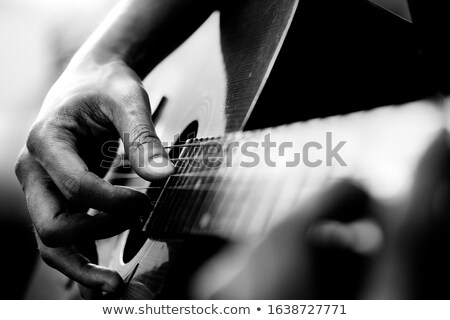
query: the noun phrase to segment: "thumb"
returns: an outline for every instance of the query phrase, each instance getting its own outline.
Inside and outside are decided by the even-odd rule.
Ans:
[[[122,99],[125,103],[115,110],[114,119],[116,129],[118,130],[124,144],[125,151],[135,172],[144,179],[152,181],[166,178],[174,171],[174,167],[169,157],[156,133],[151,117],[150,104],[148,96],[144,88],[139,85],[137,92],[131,93],[126,99]]]

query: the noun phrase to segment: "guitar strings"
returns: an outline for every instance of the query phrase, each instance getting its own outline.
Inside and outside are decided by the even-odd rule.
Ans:
[[[183,160],[198,160],[202,159],[202,157],[185,157],[183,158],[170,158],[168,159],[172,161]],[[220,156],[208,156],[206,153],[203,157],[204,159],[205,157],[210,158],[217,158],[219,159],[224,157]],[[130,165],[132,164],[126,163],[127,167],[126,168],[125,165],[125,163],[122,167],[125,167],[126,169],[128,169],[132,166]]]
[[[183,224],[188,224],[188,222],[191,218],[193,209],[194,211],[196,201],[190,197],[189,193],[183,193],[181,198],[175,199],[173,206],[174,210],[173,211],[176,215],[180,210],[184,212],[183,214],[184,219],[183,219],[179,219],[178,223],[179,222],[183,221]],[[194,183],[193,179],[195,176],[191,174],[196,172],[196,166],[194,166],[195,162],[199,157],[203,155],[202,152],[202,148],[191,148],[193,151],[193,153],[187,155],[190,157],[195,157],[187,163],[190,165],[187,171],[190,175],[184,175],[188,178],[184,179],[180,179],[178,184],[175,187],[179,190],[189,190],[188,188],[182,189],[183,185],[188,185]],[[187,211],[185,210],[187,202],[191,202],[192,204]],[[199,182],[196,178],[195,183]],[[177,223],[172,224],[176,227]],[[188,219],[186,221],[183,220]]]
[[[222,146],[223,144],[220,143],[214,140],[208,140],[210,141],[205,141],[197,143],[190,143],[184,144],[174,145],[163,147],[164,149],[179,148],[195,146],[207,146],[205,145],[216,143]]]
[[[169,188],[172,189],[165,189],[169,187],[169,180],[175,175],[171,175],[164,185],[164,190],[162,190],[158,198],[154,204],[154,209],[151,215],[152,217],[157,210],[158,204],[164,201],[169,198],[173,198],[175,190],[174,188],[179,185],[181,179],[176,179],[175,184]],[[183,148],[182,152],[176,162],[177,165],[181,162],[182,165],[180,166],[176,166],[178,173],[182,172],[183,174],[189,168],[190,160],[180,160],[179,158],[189,158],[195,150],[195,148]],[[163,220],[170,220],[170,217],[162,217],[158,214],[155,219],[160,220],[163,218]],[[148,222],[151,220],[149,216]],[[167,226],[168,222],[164,224]]]
[[[222,181],[219,181],[215,182],[201,183],[201,185],[197,184],[184,185],[175,187],[150,187],[130,186],[123,186],[132,189],[139,190],[169,190],[173,189],[184,190],[182,189],[191,190],[200,190],[198,191],[206,190],[211,187],[218,186],[222,184]],[[256,178],[254,181],[257,182]],[[116,185],[118,186],[122,186],[123,185]]]
[[[174,174],[170,175],[169,178],[172,177],[204,177],[208,175],[210,170],[207,172],[190,172],[186,173]],[[115,176],[107,176],[108,180],[112,181],[117,180],[122,180],[127,178],[130,179],[142,179],[141,177],[136,174],[118,174]],[[219,172],[221,171],[217,171],[215,172]]]

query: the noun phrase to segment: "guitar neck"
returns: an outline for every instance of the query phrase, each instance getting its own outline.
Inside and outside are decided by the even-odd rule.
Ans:
[[[401,196],[410,184],[420,155],[443,127],[441,110],[421,101],[402,108],[388,108],[312,121],[258,131],[232,133],[220,139],[192,139],[185,144],[179,157],[176,161],[177,172],[167,180],[159,193],[155,206],[146,223],[146,230],[151,237],[161,239],[186,235],[209,235],[235,239],[261,234],[298,210],[318,190],[339,179],[351,179],[360,183],[376,198],[388,199]],[[382,118],[384,125],[380,129],[379,124]]]

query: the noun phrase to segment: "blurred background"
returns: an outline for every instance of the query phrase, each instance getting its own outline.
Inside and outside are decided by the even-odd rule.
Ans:
[[[103,18],[117,0],[0,0],[0,149],[0,262],[0,274],[3,278],[0,293],[0,298],[18,299],[22,298],[37,255],[31,228],[27,218],[25,201],[14,173],[15,160],[26,139],[28,130],[37,114],[48,90],[64,68],[71,56]]]
[[[25,201],[14,173],[14,165],[17,155],[24,144],[28,130],[37,114],[47,91],[62,71],[72,55],[104,17],[117,0],[0,0],[0,154],[0,274],[3,278],[0,293],[0,299],[20,299],[24,297],[28,282],[37,258],[37,252],[30,224],[27,217]],[[401,15],[408,17],[406,0],[374,0],[378,3]]]

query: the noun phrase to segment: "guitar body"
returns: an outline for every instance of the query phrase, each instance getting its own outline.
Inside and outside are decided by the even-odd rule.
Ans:
[[[194,35],[152,72],[145,82],[146,90],[151,93],[152,105],[163,109],[157,110],[156,129],[162,141],[175,143],[182,132],[188,137],[193,133],[197,137],[219,137],[231,132],[241,130],[257,99],[268,77],[287,32],[298,4],[297,0],[269,1],[257,1],[251,0],[234,8],[235,13],[214,13]],[[217,249],[215,245],[208,249],[202,241],[188,241],[174,240],[167,242],[161,242],[148,239],[130,261],[124,262],[129,231],[115,238],[99,243],[99,263],[115,268],[129,283],[123,298],[146,299],[157,297],[163,290],[165,284],[168,289],[163,294],[170,298],[186,298],[187,293],[183,288],[183,279],[186,286],[194,265],[198,265]],[[184,266],[169,267],[170,261],[177,260],[176,253],[179,247],[183,248],[183,256],[190,259],[181,262]],[[149,183],[140,179],[126,181],[133,187],[148,187]],[[166,280],[168,269],[175,269],[170,278],[174,288],[170,288]],[[185,132],[193,126],[196,132]],[[203,254],[194,254],[200,247]],[[211,241],[220,246],[221,241]],[[188,250],[189,245],[196,249]],[[194,262],[189,266],[188,261]]]
[[[198,124],[198,136],[223,136],[226,132],[227,123],[226,118],[226,102],[227,80],[220,42],[219,14],[215,13],[192,38],[163,62],[145,81],[146,90],[151,93],[151,105],[163,109],[157,110],[156,129],[162,141],[170,143],[176,142],[178,136],[193,123]],[[167,242],[154,241],[150,239],[137,244],[142,246],[132,259],[124,263],[124,254],[130,230],[116,237],[98,242],[99,263],[116,269],[126,280],[132,276],[124,298],[136,299],[148,299],[156,297],[161,293],[169,270],[169,263],[174,257],[177,247],[182,245],[181,241]],[[138,179],[133,179],[126,181],[131,187],[148,187],[151,183]]]
[[[162,141],[171,144],[178,144],[189,138],[225,137],[229,140],[262,142],[268,132],[276,143],[292,142],[295,150],[301,150],[305,143],[317,141],[325,146],[330,132],[334,142],[346,141],[341,156],[346,165],[334,163],[328,166],[287,168],[282,166],[272,170],[264,164],[250,170],[248,174],[233,163],[230,168],[223,169],[223,173],[232,172],[229,181],[221,181],[219,190],[206,196],[209,202],[198,207],[198,214],[189,232],[161,232],[130,230],[116,237],[97,241],[99,264],[113,268],[121,274],[127,284],[122,299],[190,298],[190,278],[220,248],[229,241],[257,242],[275,226],[297,213],[303,202],[325,186],[337,180],[348,179],[356,181],[369,190],[371,196],[395,210],[406,203],[418,161],[443,126],[442,119],[443,109],[430,102],[415,102],[400,108],[388,107],[368,112],[360,112],[260,131],[243,131],[268,79],[299,4],[296,0],[271,1],[249,0],[234,12],[214,13],[197,32],[155,69],[144,82],[150,97],[157,132]],[[77,296],[77,286],[71,285],[65,277],[40,266],[51,290],[36,291],[37,279],[32,283],[28,298],[65,298]],[[142,190],[151,190],[154,186],[133,174],[129,168],[115,168],[104,178],[114,183]],[[231,228],[217,216],[230,217],[251,228],[244,230],[234,224]],[[255,220],[246,214],[258,210],[261,217]],[[163,222],[164,210],[151,215]],[[194,204],[199,197],[196,192],[181,197],[191,197]],[[279,105],[272,105],[272,113],[281,112]],[[157,199],[153,198],[156,208],[163,194],[157,194]],[[321,159],[321,152],[312,154],[312,159]],[[248,177],[240,185],[238,177]],[[273,189],[260,186],[273,184]],[[153,222],[149,217],[146,227]],[[277,199],[269,197],[278,193]]]

